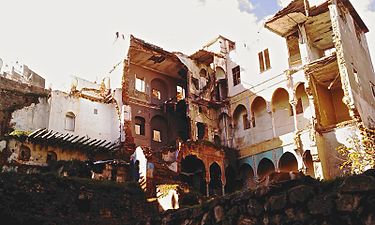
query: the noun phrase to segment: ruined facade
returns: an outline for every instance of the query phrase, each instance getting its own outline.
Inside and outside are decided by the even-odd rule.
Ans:
[[[220,36],[190,56],[179,53],[172,53],[132,36],[123,76],[123,106],[125,142],[148,150],[148,154],[155,155],[172,170],[179,173],[181,178],[203,193],[222,193],[233,190],[236,185],[251,186],[272,171],[300,171],[317,178],[329,179],[340,174],[336,148],[341,145],[348,145],[348,137],[359,135],[358,123],[362,122],[368,127],[375,127],[375,78],[365,35],[368,29],[348,0],[319,1],[294,0],[265,23],[265,28],[259,32],[259,38],[253,46],[237,46],[235,42]],[[237,149],[238,158],[234,161],[228,157],[228,149]]]
[[[97,84],[78,79],[74,81],[70,92],[47,91],[32,84],[29,86],[1,77],[0,122],[1,136],[12,130],[35,131],[27,136],[27,140],[21,143],[16,141],[0,142],[0,149],[11,149],[19,155],[27,148],[32,151],[28,156],[46,163],[51,156],[58,160],[114,159],[119,156],[130,156],[130,172],[149,194],[155,196],[157,191],[179,186],[181,181],[188,184],[203,195],[221,195],[242,188],[253,187],[272,171],[300,171],[316,178],[329,179],[339,175],[339,160],[336,149],[339,145],[349,145],[348,137],[360,135],[358,124],[362,123],[369,128],[375,128],[375,77],[365,35],[368,29],[348,0],[295,0],[265,22],[265,28],[258,32],[256,42],[243,46],[222,36],[216,38],[191,55],[175,52],[170,52],[132,36],[127,57],[124,61],[124,71],[121,90],[112,91],[106,83]],[[120,149],[122,154],[92,156],[86,152],[113,152]],[[47,155],[51,151],[55,151],[56,155]]]
[[[121,92],[117,90],[111,91],[105,81],[99,84],[93,83],[76,77],[73,79],[71,91],[68,93],[56,90],[52,91],[43,89],[32,84],[24,84],[20,81],[0,76],[1,82],[1,113],[5,115],[0,121],[2,126],[2,131],[0,135],[0,150],[2,157],[2,163],[8,166],[26,165],[42,167],[47,166],[48,162],[63,160],[67,161],[72,160],[84,161],[89,160],[94,161],[112,159],[116,156],[115,152],[119,149],[121,136],[120,118],[121,98]]]

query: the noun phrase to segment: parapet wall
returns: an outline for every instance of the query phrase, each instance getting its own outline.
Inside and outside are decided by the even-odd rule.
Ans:
[[[162,216],[161,221],[153,221],[157,224],[238,224],[244,225],[247,224],[254,225],[258,224],[262,225],[275,224],[314,224],[318,225],[323,224],[362,224],[366,225],[375,224],[375,177],[368,175],[356,176],[336,179],[332,181],[320,182],[308,177],[298,180],[293,180],[273,185],[269,187],[264,187],[260,188],[255,191],[249,191],[239,192],[206,202],[201,205],[195,207],[182,209],[175,211],[166,211]]]

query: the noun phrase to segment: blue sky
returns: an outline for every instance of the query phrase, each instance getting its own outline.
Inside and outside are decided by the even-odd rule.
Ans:
[[[278,5],[278,4],[276,0],[250,0],[250,1],[254,8],[252,11],[258,18],[263,18],[266,16],[274,14],[277,11],[282,8]]]

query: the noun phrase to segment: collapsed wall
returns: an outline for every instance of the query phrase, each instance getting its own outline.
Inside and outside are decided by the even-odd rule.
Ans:
[[[12,123],[11,125],[12,113],[17,110],[24,108],[33,104],[38,104],[43,98],[48,99],[49,91],[39,87],[21,83],[11,80],[5,78],[0,76],[0,136],[4,135],[8,133],[12,130]]]

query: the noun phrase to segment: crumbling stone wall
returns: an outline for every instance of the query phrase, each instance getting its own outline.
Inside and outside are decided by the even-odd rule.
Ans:
[[[99,224],[136,224],[149,216],[151,218],[154,212],[156,217],[157,209],[152,205],[146,205],[146,200],[143,192],[139,186],[134,183],[120,184],[114,182],[104,181],[96,181],[78,178],[59,178],[52,175],[44,174],[39,174],[31,175],[12,173],[0,173],[0,218],[1,224],[12,224],[16,225],[27,224]]]
[[[248,224],[266,224],[357,224],[364,224],[366,225],[375,224],[375,177],[371,176],[363,175],[337,179],[333,181],[321,182],[308,178],[304,178],[300,180],[293,180],[276,184],[272,186],[259,188],[255,192],[251,191],[239,192],[206,202],[201,205],[194,207],[181,209],[177,211],[167,211],[162,217],[160,221],[153,221],[157,224]]]
[[[3,77],[0,77],[0,136],[10,132],[12,127],[10,123],[13,112],[19,109],[29,106],[33,103],[38,104],[40,97],[47,97],[50,92],[42,88],[21,83],[7,79]]]

